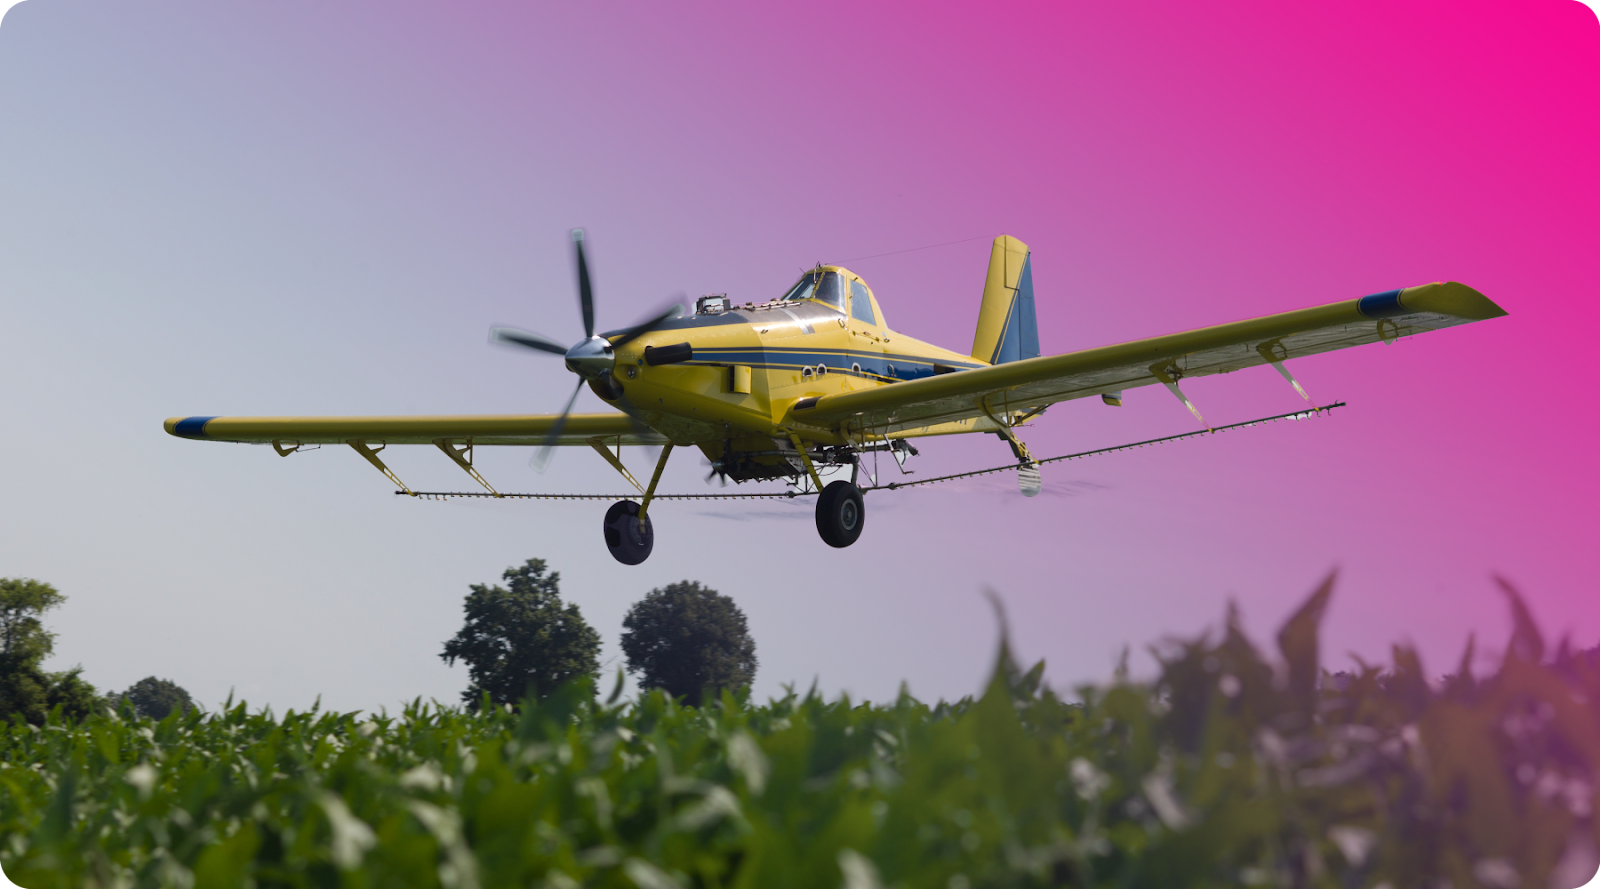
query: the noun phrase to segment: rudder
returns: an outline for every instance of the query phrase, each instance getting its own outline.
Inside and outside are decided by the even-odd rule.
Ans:
[[[993,364],[1005,363],[1040,356],[1031,269],[1031,252],[1025,243],[1007,235],[1001,235],[994,240],[971,357]]]

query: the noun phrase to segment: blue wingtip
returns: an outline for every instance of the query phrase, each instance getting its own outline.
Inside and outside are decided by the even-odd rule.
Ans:
[[[204,427],[211,420],[216,419],[216,416],[197,416],[193,417],[187,417],[177,422],[173,429],[173,433],[178,436],[192,438],[204,438]]]
[[[1361,297],[1358,302],[1358,309],[1361,314],[1369,318],[1378,319],[1407,313],[1408,311],[1401,303],[1400,298],[1401,290],[1394,290]]]

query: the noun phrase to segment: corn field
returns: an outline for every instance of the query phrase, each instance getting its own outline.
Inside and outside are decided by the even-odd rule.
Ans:
[[[1270,655],[1246,638],[1231,613],[1222,632],[1167,644],[1154,681],[1118,680],[1061,697],[1042,683],[1043,666],[1016,668],[1003,638],[991,680],[981,697],[930,706],[908,696],[875,704],[792,693],[761,704],[728,694],[690,708],[653,692],[634,702],[602,697],[587,679],[522,708],[469,710],[416,702],[397,714],[250,711],[244,703],[152,721],[129,714],[0,726],[0,866],[21,887],[582,887],[1081,887],[1244,886],[1501,888],[1581,885],[1596,865],[1594,776],[1600,761],[1600,671],[1584,656],[1548,652],[1520,600],[1510,593],[1515,629],[1495,676],[1473,677],[1471,647],[1454,673],[1431,682],[1413,651],[1397,647],[1391,664],[1332,675],[1318,664],[1317,625],[1331,590],[1325,584],[1283,628]]]

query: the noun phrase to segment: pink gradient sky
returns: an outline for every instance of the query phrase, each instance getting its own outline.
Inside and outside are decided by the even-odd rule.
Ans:
[[[15,508],[0,520],[0,575],[49,578],[73,598],[57,619],[63,665],[82,662],[91,681],[117,688],[157,671],[216,701],[234,687],[256,702],[368,707],[421,695],[449,699],[466,679],[436,661],[466,588],[531,555],[550,558],[615,655],[621,611],[648,588],[694,576],[740,600],[761,644],[760,694],[790,682],[883,697],[903,679],[929,698],[975,690],[993,645],[982,585],[1005,595],[1024,658],[1047,657],[1059,685],[1107,675],[1119,650],[1214,624],[1232,596],[1260,639],[1332,568],[1343,573],[1328,624],[1328,651],[1382,658],[1391,642],[1411,638],[1441,673],[1474,630],[1494,650],[1507,624],[1491,573],[1522,586],[1546,628],[1600,643],[1595,594],[1595,355],[1600,22],[1574,0],[1503,3],[861,5],[479,5],[281,4],[260,8],[28,0],[0,29],[0,405],[52,435],[0,441],[0,480]],[[1467,282],[1511,312],[1507,319],[1290,363],[1315,398],[1351,403],[1332,417],[1049,468],[1046,496],[1024,501],[1009,482],[874,496],[862,542],[839,553],[817,541],[807,510],[761,504],[661,512],[656,555],[639,570],[614,565],[598,542],[599,507],[399,504],[354,455],[324,452],[303,458],[165,439],[157,424],[171,414],[556,411],[570,385],[559,366],[484,346],[487,325],[507,321],[576,340],[579,328],[562,232],[576,224],[591,232],[602,325],[622,325],[673,291],[776,297],[801,266],[966,239],[948,246],[857,261],[897,330],[963,350],[970,344],[990,238],[1003,230],[1032,245],[1043,350],[1068,351],[1442,280]],[[1159,387],[1132,392],[1121,411],[1083,402],[1054,408],[1029,434],[1034,452],[1049,455],[1191,429],[1188,413]],[[1300,401],[1269,369],[1189,384],[1205,416],[1219,424],[1294,410]],[[600,461],[572,451],[544,478],[513,451],[481,457],[509,490],[615,488]],[[1005,446],[986,438],[931,442],[915,466],[924,475],[1005,462]],[[419,450],[390,461],[414,487],[460,488],[457,470]],[[704,470],[685,460],[667,482],[694,491]]]

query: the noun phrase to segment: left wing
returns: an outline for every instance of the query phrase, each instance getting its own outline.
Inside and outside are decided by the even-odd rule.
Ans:
[[[783,421],[794,426],[831,429],[841,426],[897,437],[951,430],[926,428],[954,422],[1035,411],[1053,403],[1159,383],[1175,388],[1182,378],[1222,373],[1295,358],[1506,315],[1505,311],[1472,288],[1453,282],[1430,284],[1312,308],[1068,354],[1027,359],[796,402]]]
[[[383,416],[355,417],[175,417],[164,421],[168,434],[191,439],[276,445],[279,449],[300,445],[370,442],[377,444],[429,444],[441,441],[480,445],[543,445],[560,415],[543,415]],[[604,439],[607,444],[662,445],[669,440],[620,413],[586,414],[569,414],[555,445],[588,445],[592,439]]]

